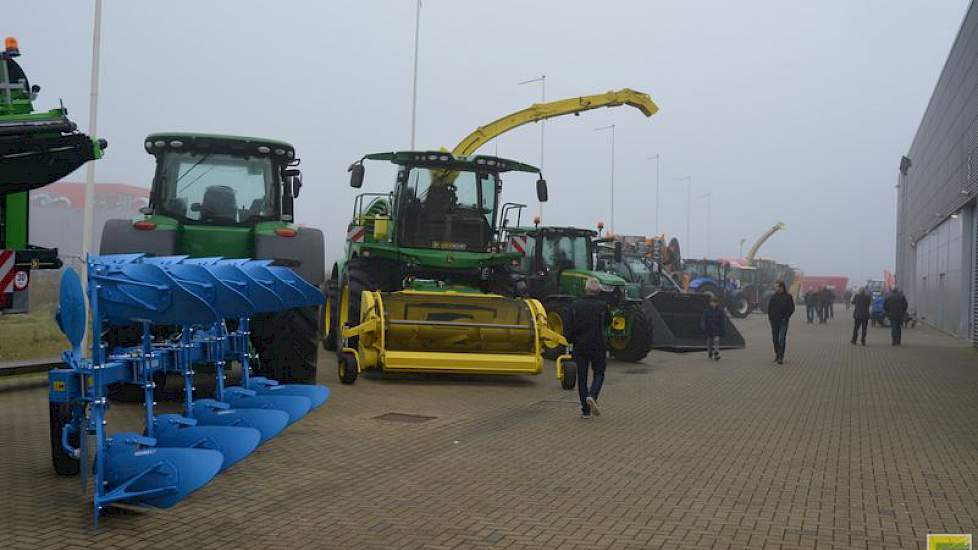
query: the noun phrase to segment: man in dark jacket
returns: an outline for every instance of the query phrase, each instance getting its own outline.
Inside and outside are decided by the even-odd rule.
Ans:
[[[804,302],[806,309],[806,318],[808,324],[812,324],[815,318],[815,314],[817,306],[817,292],[810,289],[809,291],[805,293]]]
[[[834,318],[834,303],[836,299],[835,292],[830,288],[826,287],[825,292],[825,303],[827,318],[831,319]]]
[[[604,381],[607,351],[606,342],[606,328],[608,324],[608,308],[606,303],[598,297],[600,293],[600,285],[597,279],[589,278],[585,285],[585,296],[574,301],[570,310],[569,322],[565,329],[565,334],[569,342],[573,347],[573,356],[577,366],[577,386],[582,409],[582,418],[588,419],[601,414],[596,403]],[[594,373],[590,389],[588,385],[588,369],[593,369]]]
[[[711,297],[708,308],[704,312],[701,319],[701,327],[706,336],[707,340],[708,357],[717,361],[720,359],[720,340],[725,334],[725,323],[726,319],[724,311],[716,297]]]
[[[828,317],[828,290],[826,287],[822,287],[818,292],[817,297],[817,304],[819,324],[826,324]]]
[[[785,283],[780,281],[777,284],[775,293],[771,296],[768,307],[768,316],[772,331],[775,355],[775,361],[779,364],[783,364],[786,345],[786,336],[788,328],[789,320],[795,309],[793,297],[787,293]]]
[[[891,327],[891,331],[892,345],[896,346],[901,345],[902,333],[902,325],[908,309],[908,303],[902,292],[897,288],[893,288],[892,292],[887,296],[884,302],[884,312],[890,321]]]
[[[866,291],[865,287],[862,287],[852,299],[854,310],[853,316],[854,320],[854,326],[852,334],[851,343],[855,346],[857,339],[857,332],[861,330],[861,345],[866,346],[866,337],[867,327],[870,316],[870,309],[872,301],[871,297]]]

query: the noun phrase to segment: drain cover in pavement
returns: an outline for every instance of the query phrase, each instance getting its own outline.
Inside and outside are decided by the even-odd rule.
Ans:
[[[434,419],[438,417],[399,413],[391,412],[375,417],[377,419],[395,422],[410,423],[423,423]]]

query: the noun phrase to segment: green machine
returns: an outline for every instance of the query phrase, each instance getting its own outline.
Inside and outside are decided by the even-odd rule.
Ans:
[[[631,284],[616,274],[596,268],[596,258],[603,243],[609,243],[613,258],[621,262],[621,245],[610,238],[598,238],[597,232],[588,229],[534,225],[533,227],[514,227],[504,229],[503,243],[506,249],[520,254],[520,272],[525,278],[521,286],[528,295],[541,301],[547,312],[548,324],[553,331],[563,334],[565,320],[574,299],[584,296],[586,281],[596,279],[601,289],[600,297],[608,304],[610,324],[607,328],[607,339],[610,354],[617,359],[628,362],[638,362],[647,356],[652,347],[653,334],[651,324],[636,285]],[[546,352],[550,358],[558,356],[564,350],[556,348]],[[507,210],[521,210],[525,205],[509,204]]]
[[[108,220],[104,227],[100,247],[101,254],[144,253],[158,256],[177,255],[209,257],[268,259],[274,264],[289,267],[309,283],[321,287],[325,278],[324,238],[321,230],[295,225],[294,220],[294,199],[299,196],[302,180],[294,147],[290,143],[264,138],[172,132],[151,134],[144,141],[144,149],[157,160],[148,206],[141,209],[142,217],[135,220]],[[280,381],[311,382],[316,378],[320,311],[318,307],[304,307],[256,317],[251,324],[251,340],[259,359],[259,370]],[[123,327],[105,336],[110,345],[129,344],[139,331]]]
[[[28,310],[28,290],[31,269],[58,269],[62,265],[57,249],[29,245],[29,191],[57,181],[89,161],[101,158],[107,144],[105,140],[95,139],[77,131],[77,125],[67,117],[67,110],[63,106],[47,111],[35,111],[33,103],[40,91],[40,87],[29,83],[25,73],[15,59],[21,55],[16,39],[8,37],[0,54],[0,313],[22,313]]]

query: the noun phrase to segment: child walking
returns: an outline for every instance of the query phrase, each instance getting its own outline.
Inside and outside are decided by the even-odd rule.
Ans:
[[[720,339],[724,334],[726,317],[724,311],[716,297],[711,297],[708,308],[704,312],[701,319],[701,327],[705,334],[707,339],[708,358],[719,361],[720,357]]]

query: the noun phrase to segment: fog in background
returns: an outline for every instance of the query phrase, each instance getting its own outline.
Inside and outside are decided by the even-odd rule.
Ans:
[[[788,225],[761,250],[761,255],[794,264],[809,274],[847,274],[857,283],[893,267],[897,168],[913,137],[967,7],[967,0],[869,1],[540,2],[424,0],[421,24],[417,148],[452,147],[473,128],[540,100],[540,86],[515,84],[546,74],[548,100],[629,87],[650,93],[662,110],[649,120],[632,108],[603,109],[547,122],[544,169],[552,197],[543,214],[546,224],[591,226],[600,218],[610,226],[610,135],[593,129],[616,123],[616,232],[653,234],[656,163],[647,157],[661,154],[661,231],[682,241],[685,255],[738,256],[741,238],[749,244],[778,220]],[[104,0],[98,135],[111,143],[105,158],[97,163],[96,181],[150,186],[154,164],[141,145],[147,132],[177,130],[264,136],[292,141],[301,159],[305,185],[297,205],[297,222],[324,229],[329,259],[340,254],[356,191],[348,188],[346,167],[365,153],[409,148],[415,1],[343,2],[173,0],[165,2]],[[43,87],[37,108],[53,109],[61,98],[80,127],[87,130],[93,1],[7,0],[2,33],[18,37],[28,78]],[[539,125],[530,125],[505,134],[480,152],[539,163]],[[503,200],[535,203],[532,176],[506,176]],[[393,184],[390,168],[370,162],[364,191],[387,191]],[[687,192],[683,176],[692,176],[692,232],[686,241]],[[706,192],[712,196],[712,232],[708,230]],[[84,169],[66,179],[83,182]]]

